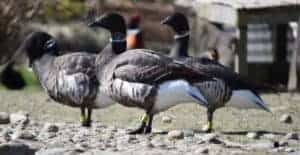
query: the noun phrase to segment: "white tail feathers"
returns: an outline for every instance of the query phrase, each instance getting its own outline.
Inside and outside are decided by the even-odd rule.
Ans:
[[[226,104],[226,106],[228,106],[243,109],[260,109],[264,110],[268,112],[271,112],[267,105],[264,103],[262,99],[251,91],[249,90],[234,90],[230,100]]]

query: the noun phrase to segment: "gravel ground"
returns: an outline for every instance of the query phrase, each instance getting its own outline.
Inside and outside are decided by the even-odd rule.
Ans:
[[[263,99],[268,103],[273,113],[268,113],[256,110],[240,110],[229,108],[224,108],[219,110],[215,113],[214,124],[215,130],[213,134],[207,134],[200,131],[201,127],[206,121],[205,109],[194,104],[182,104],[171,109],[156,116],[154,120],[154,133],[147,135],[128,135],[127,132],[138,125],[142,111],[134,108],[126,108],[119,105],[115,105],[105,109],[99,110],[95,110],[93,114],[93,126],[90,128],[81,127],[79,121],[79,109],[70,108],[59,104],[49,99],[45,93],[39,90],[34,89],[23,91],[12,91],[0,90],[0,154],[6,154],[9,147],[11,151],[25,150],[35,152],[40,155],[69,154],[144,154],[236,154],[300,154],[300,142],[299,138],[300,130],[300,95],[296,94],[292,96],[286,93],[278,95],[270,94],[266,94],[262,95]],[[5,122],[6,117],[11,123]]]

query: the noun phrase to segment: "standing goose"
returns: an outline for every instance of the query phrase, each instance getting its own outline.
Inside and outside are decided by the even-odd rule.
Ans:
[[[171,50],[169,55],[174,58],[186,57],[190,56],[188,54],[189,43],[190,35],[190,29],[188,21],[186,17],[181,13],[175,13],[172,15],[167,17],[163,20],[160,22],[163,24],[169,25],[174,31],[175,33],[174,38],[175,42]],[[218,61],[219,57],[219,55],[216,49],[212,48],[205,52],[202,52],[200,56],[202,58],[207,58]]]
[[[82,52],[67,54],[58,57],[59,53],[57,44],[54,38],[48,34],[44,32],[34,32],[27,36],[21,45],[21,49],[26,52],[26,53],[29,58],[29,63],[37,77],[42,86],[51,98],[60,103],[73,107],[81,107],[81,116],[82,126],[87,126],[88,128],[91,124],[91,118],[92,108],[97,106],[94,101],[97,93],[98,83],[96,79],[94,63],[95,63],[95,55]],[[85,111],[86,107],[88,110],[88,115],[86,118]]]
[[[212,77],[214,80],[205,81],[203,82],[193,84],[200,89],[208,102],[207,111],[208,124],[204,127],[204,131],[211,132],[213,125],[212,123],[214,111],[224,106],[229,106],[246,109],[253,108],[262,109],[269,112],[270,111],[267,106],[263,101],[256,91],[256,90],[261,89],[265,89],[265,86],[258,85],[252,82],[242,79],[238,74],[234,72],[210,58],[206,57],[198,58],[188,57],[187,53],[188,49],[189,33],[189,29],[188,22],[186,18],[183,14],[179,13],[174,13],[174,14],[165,18],[162,22],[162,24],[165,24],[171,27],[176,33],[175,38],[176,42],[172,52],[172,56],[183,61],[187,65],[193,68],[202,72],[206,75]]]
[[[98,76],[102,76],[102,67],[109,63],[110,61],[118,55],[126,51],[127,44],[126,37],[126,23],[124,19],[120,14],[113,12],[109,13],[107,13],[98,18],[94,21],[90,23],[89,22],[89,27],[101,27],[108,30],[111,34],[110,43],[96,56],[96,60],[95,65],[97,72]],[[99,91],[97,96],[96,98],[97,102],[100,106],[100,108],[104,108],[108,106],[113,105],[115,102],[107,95],[106,94]]]
[[[132,107],[138,107],[145,110],[147,114],[143,117],[141,126],[137,129],[131,132],[132,134],[141,133],[151,133],[153,115],[180,103],[191,101],[195,101],[200,104],[205,104],[208,102],[203,97],[200,90],[193,86],[192,83],[202,81],[208,77],[204,76],[199,72],[187,67],[179,61],[176,61],[162,54],[157,53],[150,50],[142,49],[132,50],[122,53],[126,48],[126,24],[123,25],[124,20],[117,13],[109,13],[104,17],[90,24],[90,26],[100,26],[110,31],[112,36],[112,43],[108,45],[96,58],[97,76],[99,83],[99,91],[102,95],[98,97],[99,103],[101,100],[104,105],[108,105],[112,103],[110,98],[125,106]]]
[[[106,64],[98,68],[97,78],[98,78],[100,84],[99,91],[105,94],[124,106],[131,107],[136,107],[145,110],[146,114],[143,118],[141,126],[129,134],[147,133],[151,133],[153,116],[158,113],[181,103],[195,102],[201,105],[206,105],[207,101],[203,96],[201,90],[194,86],[192,83],[205,81],[210,78],[197,71],[196,71],[182,63],[164,55],[163,54],[144,49],[137,49],[133,50],[129,50],[119,55]],[[103,64],[102,62],[98,61],[96,63]]]

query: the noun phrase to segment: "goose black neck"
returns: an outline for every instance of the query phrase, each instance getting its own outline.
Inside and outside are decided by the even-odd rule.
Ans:
[[[126,37],[126,33],[113,33],[112,36],[111,40],[109,41],[111,41],[112,49],[115,54],[119,54],[125,51],[127,47]]]
[[[182,36],[178,35],[177,35],[174,37],[175,41],[173,48],[170,55],[172,57],[188,57],[188,53],[189,41],[189,34],[187,34]]]

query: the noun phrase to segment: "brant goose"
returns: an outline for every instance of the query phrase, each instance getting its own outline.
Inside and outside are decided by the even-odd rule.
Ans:
[[[201,104],[206,104],[207,102],[199,89],[192,85],[192,83],[202,81],[208,78],[199,71],[194,71],[194,69],[190,67],[186,67],[186,65],[163,54],[154,52],[150,50],[142,49],[130,50],[122,53],[126,48],[126,26],[121,16],[115,13],[111,13],[90,24],[90,26],[100,26],[109,30],[112,35],[111,43],[98,55],[96,60],[97,76],[99,83],[99,94],[102,94],[97,98],[105,105],[110,105],[112,102],[110,98],[125,106],[132,107],[137,107],[145,110],[146,112],[142,120],[141,126],[137,129],[131,132],[131,134],[144,133],[151,133],[153,115],[180,103],[192,101]]]
[[[37,77],[42,86],[51,98],[60,103],[73,107],[81,107],[81,118],[82,126],[87,126],[88,128],[91,124],[91,120],[92,108],[98,107],[95,101],[98,88],[98,82],[96,78],[94,65],[95,63],[95,55],[83,52],[79,52],[67,54],[59,56],[59,50],[56,42],[54,38],[50,35],[44,32],[34,32],[28,35],[21,45],[21,49],[26,52],[26,53],[29,58],[29,63]],[[86,118],[85,113],[86,107],[88,114]]]
[[[189,29],[188,22],[186,18],[183,14],[179,13],[174,13],[174,14],[165,18],[162,22],[162,24],[165,24],[171,27],[176,33],[175,39],[176,43],[171,54],[176,59],[180,59],[187,65],[191,67],[204,73],[204,74],[213,78],[213,80],[210,79],[207,81],[196,83],[194,85],[201,90],[204,96],[208,100],[207,113],[208,123],[204,128],[207,132],[211,132],[213,125],[212,126],[213,115],[214,111],[224,106],[229,106],[246,109],[255,108],[262,109],[266,111],[270,111],[267,106],[263,101],[256,91],[256,90],[265,88],[268,86],[258,85],[255,83],[246,80],[241,77],[236,73],[227,68],[216,61],[211,59],[207,57],[198,58],[188,57],[187,52],[188,48],[189,34]]]
[[[183,14],[179,13],[174,13],[174,14],[165,18],[161,23],[169,26],[173,29],[175,33],[174,38],[175,42],[172,49],[171,48],[170,56],[175,58],[184,57],[188,57],[189,40],[190,36],[190,29],[189,24],[187,19]],[[216,49],[209,49],[205,52],[202,52],[200,56],[202,58],[207,58],[218,61],[219,59],[219,55]]]
[[[99,91],[104,93],[122,105],[129,107],[135,107],[140,108],[146,111],[146,114],[143,116],[141,126],[129,134],[150,133],[152,128],[152,120],[154,115],[171,107],[181,103],[194,102],[198,103],[198,104],[207,106],[207,101],[198,87],[193,85],[195,83],[206,81],[210,78],[199,71],[196,71],[192,68],[187,66],[183,63],[160,53],[145,49],[136,49],[132,50],[129,50],[117,56],[108,63],[99,68],[97,75],[100,84]],[[100,61],[97,61],[96,64],[104,64]]]
[[[139,14],[136,14],[131,17],[128,25],[127,36],[127,49],[135,49],[144,48],[144,44],[143,35],[142,31],[141,31],[139,26],[140,24],[140,18]]]
[[[5,68],[1,74],[0,79],[1,79],[1,83],[8,89],[15,90],[23,89],[26,85],[26,83],[21,74],[21,73],[14,69],[14,62],[10,62]]]
[[[124,19],[120,14],[113,12],[112,13],[108,13],[104,14],[91,23],[89,23],[89,27],[101,27],[110,31],[111,36],[110,41],[110,43],[97,55],[95,65],[97,72],[97,77],[102,76],[102,68],[118,55],[126,51],[127,44],[126,39],[126,23]],[[100,105],[100,108],[104,108],[111,105],[115,103],[108,95],[99,91],[96,98],[97,103]]]

